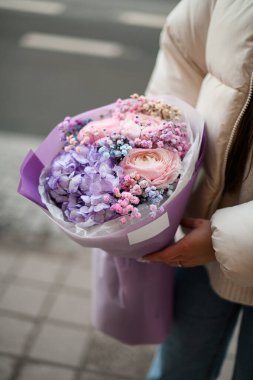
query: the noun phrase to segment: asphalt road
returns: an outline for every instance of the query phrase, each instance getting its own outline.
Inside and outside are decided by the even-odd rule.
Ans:
[[[73,115],[89,109],[110,103],[119,97],[123,98],[134,92],[143,93],[153,68],[158,48],[161,26],[167,15],[177,2],[166,0],[67,0],[59,2],[30,0],[0,0],[0,130],[44,136],[60,121],[67,115]],[[11,3],[14,9],[9,9]],[[17,9],[17,2],[21,8]]]

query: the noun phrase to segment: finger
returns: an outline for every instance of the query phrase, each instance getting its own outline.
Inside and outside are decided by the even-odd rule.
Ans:
[[[149,256],[151,257],[144,257],[144,259],[145,261],[150,263],[151,262],[164,263],[170,266],[177,267],[181,266],[182,260],[181,261],[180,257],[171,259],[171,258],[166,255],[167,256],[162,256],[154,254],[153,254]]]
[[[187,237],[184,237],[184,239],[180,240],[174,244],[162,250],[149,254],[145,256],[144,257],[145,260],[154,261],[167,261],[169,262],[173,260],[177,261],[180,260],[181,255],[183,250],[185,250],[185,243],[181,241],[187,239]]]
[[[183,218],[180,223],[183,227],[189,228],[193,229],[199,227],[199,226],[202,221],[202,219],[196,218]]]
[[[166,261],[167,262],[168,255],[163,251],[157,251],[157,252],[146,255],[142,258],[144,258],[144,260],[155,262],[162,262]]]

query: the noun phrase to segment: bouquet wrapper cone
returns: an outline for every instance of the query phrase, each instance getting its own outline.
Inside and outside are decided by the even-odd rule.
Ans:
[[[134,345],[141,344],[158,344],[162,342],[169,332],[172,316],[173,268],[160,263],[152,263],[148,264],[140,263],[133,259],[115,257],[103,251],[93,253],[93,270],[92,277],[93,281],[92,290],[92,323],[97,329],[110,336],[126,344]]]
[[[100,331],[124,343],[132,345],[145,344],[159,344],[165,340],[170,331],[173,314],[173,280],[174,268],[162,263],[142,263],[130,258],[119,257],[104,251],[94,249],[92,259],[92,323]],[[168,235],[171,236],[171,244],[181,218],[192,187],[195,181],[204,152],[205,138],[204,134],[201,151],[196,167],[195,173],[188,184],[166,209],[167,214],[172,214],[174,223],[152,239],[152,252],[154,246],[160,247],[163,241],[168,245]],[[144,246],[145,252],[150,251],[149,247]],[[139,252],[143,251],[143,247],[139,246]],[[119,242],[119,251],[121,243]]]
[[[35,152],[29,151],[22,164],[20,170],[21,179],[18,188],[19,193],[39,206],[47,215],[56,224],[72,239],[85,247],[97,248],[93,250],[93,295],[92,318],[95,327],[111,336],[129,344],[154,344],[161,343],[166,337],[169,332],[172,314],[173,269],[165,264],[159,263],[146,264],[137,262],[136,259],[152,252],[159,250],[173,242],[174,237],[182,216],[204,155],[205,137],[205,132],[203,132],[202,143],[194,172],[189,181],[173,200],[165,205],[163,213],[155,219],[148,217],[134,225],[124,226],[124,229],[115,231],[111,230],[106,234],[100,235],[79,236],[52,217],[42,202],[38,191],[39,179],[42,169],[50,163],[60,150],[62,146],[58,129],[56,126],[38,148]],[[114,105],[110,105],[77,115],[72,119],[89,118],[98,119],[100,115]],[[195,112],[189,105],[185,106],[192,116],[194,124]],[[196,120],[203,128],[203,121]]]

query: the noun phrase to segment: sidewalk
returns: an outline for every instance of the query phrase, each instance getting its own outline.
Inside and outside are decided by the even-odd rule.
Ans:
[[[90,286],[91,270],[90,253],[70,240],[50,222],[37,207],[16,194],[18,178],[18,169],[21,161],[29,148],[38,146],[38,139],[0,133],[0,151],[2,156],[0,162],[0,173],[2,181],[0,191],[0,380],[144,380],[155,350],[155,346],[141,346],[133,347],[122,344],[94,330],[90,321],[91,290]],[[219,380],[230,380],[235,352],[236,339],[233,340]]]
[[[90,323],[90,257],[89,253],[71,255],[47,254],[31,251],[22,252],[15,250],[0,249],[0,379],[39,380],[45,379],[60,380],[116,380],[143,379],[152,357],[153,347],[130,347],[122,344],[94,330]]]

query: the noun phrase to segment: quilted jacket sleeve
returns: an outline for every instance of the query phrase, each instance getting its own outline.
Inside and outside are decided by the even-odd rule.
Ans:
[[[253,286],[253,201],[252,201],[235,206],[217,210],[213,215],[211,219],[212,231],[212,236],[213,246],[215,250],[217,259],[220,264],[221,269],[228,278],[240,286]]]
[[[196,104],[201,84],[206,73],[205,54],[205,48],[209,24],[210,16],[216,0],[207,0],[203,1],[195,0],[182,0],[169,15],[162,31],[160,39],[160,48],[154,70],[151,77],[146,93],[149,95],[168,94],[172,94],[184,100],[192,105]]]

